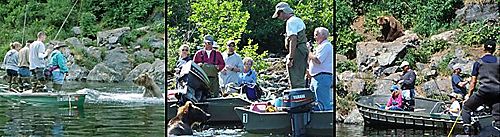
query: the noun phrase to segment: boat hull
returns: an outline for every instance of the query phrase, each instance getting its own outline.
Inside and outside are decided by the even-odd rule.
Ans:
[[[211,115],[211,117],[208,121],[209,123],[220,122],[237,122],[241,123],[241,122],[237,115],[234,111],[234,107],[245,106],[247,106],[251,104],[251,102],[245,99],[240,98],[236,97],[231,97],[227,98],[210,98],[203,102],[195,103],[195,105],[201,108]],[[167,102],[167,119],[169,120],[174,117],[176,116],[178,107],[174,105],[173,107],[172,105],[178,102],[174,100],[171,100]]]
[[[0,97],[6,99],[13,101],[24,102],[32,104],[47,104],[65,106],[83,106],[85,101],[85,98],[86,94],[84,93],[0,93]]]
[[[239,117],[242,122],[244,126],[245,131],[256,134],[267,134],[271,133],[278,134],[290,134],[292,129],[291,124],[291,116],[286,112],[269,112],[265,113],[257,112],[251,110],[243,107],[234,107],[235,111]],[[310,116],[310,123],[306,127],[306,136],[333,136],[334,126],[333,111],[326,111],[324,112],[312,112]]]
[[[412,129],[450,129],[459,130],[463,129],[463,122],[460,117],[455,124],[455,121],[456,119],[446,114],[437,113],[443,111],[440,106],[434,107],[440,101],[431,99],[423,98],[416,98],[415,101],[416,106],[416,110],[422,110],[416,112],[398,111],[386,110],[378,108],[375,104],[380,104],[385,105],[386,102],[390,95],[374,95],[370,96],[365,96],[360,98],[356,103],[359,111],[363,117],[366,126],[377,128],[392,128],[403,129],[407,128]],[[484,116],[478,116],[478,119],[482,128],[483,128],[491,124],[492,119],[493,120],[491,115],[486,115]],[[454,123],[455,127],[453,127]]]

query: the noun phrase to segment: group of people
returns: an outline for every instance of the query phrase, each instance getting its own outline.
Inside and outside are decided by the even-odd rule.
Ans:
[[[272,18],[277,18],[286,22],[285,48],[289,51],[286,57],[286,66],[288,74],[289,86],[290,89],[301,88],[310,88],[316,94],[315,98],[318,105],[313,108],[316,110],[333,110],[334,101],[333,96],[333,46],[327,39],[329,36],[329,31],[324,27],[319,27],[314,30],[314,38],[317,46],[313,48],[312,44],[307,42],[306,31],[306,26],[303,20],[294,15],[294,10],[285,2],[280,2],[275,7],[275,11]],[[177,62],[177,67],[182,67],[182,65],[190,60],[199,65],[206,73],[210,82],[210,97],[221,97],[221,89],[225,89],[227,85],[231,85],[231,83],[236,83],[236,85],[249,85],[249,90],[257,90],[259,87],[254,87],[257,82],[257,72],[251,68],[254,63],[253,58],[247,57],[243,58],[235,52],[236,43],[232,40],[228,41],[225,46],[227,46],[227,51],[221,53],[214,48],[215,42],[213,36],[207,35],[203,39],[204,44],[204,48],[196,52],[192,59],[189,55],[189,45],[182,45],[179,50],[180,56]],[[311,79],[310,84],[306,83],[306,79]]]
[[[464,122],[464,129],[466,134],[474,133],[471,123],[471,112],[475,111],[479,106],[486,105],[492,107],[492,115],[494,120],[491,125],[498,130],[500,130],[500,58],[493,55],[496,50],[496,41],[492,40],[488,40],[483,44],[484,54],[478,61],[476,61],[473,65],[470,79],[465,79],[461,77],[461,73],[464,68],[458,64],[452,65],[453,72],[451,79],[451,83],[453,91],[449,96],[452,104],[444,110],[453,118],[459,117],[461,115]],[[414,71],[410,69],[408,62],[404,61],[401,65],[403,69],[403,75],[397,83],[401,85],[402,93],[400,93],[399,89],[395,84],[390,88],[393,93],[386,105],[384,109],[391,110],[406,110],[413,111],[415,103],[414,101],[415,93],[415,78],[416,76]],[[480,85],[476,87],[478,80]],[[469,90],[467,90],[467,85],[469,84]],[[477,88],[477,93],[473,93]]]
[[[53,48],[54,50],[46,48],[44,42],[46,38],[46,34],[43,32],[38,32],[36,41],[30,40],[27,41],[25,46],[21,48],[22,44],[18,42],[14,42],[10,44],[10,49],[5,56],[1,67],[7,71],[7,78],[9,85],[9,89],[15,92],[22,92],[30,90],[33,92],[47,92],[51,91],[45,86],[49,78],[54,82],[52,87],[54,91],[60,91],[64,82],[65,77],[68,72],[68,68],[66,64],[66,58],[63,53],[65,52],[67,45],[55,45]],[[15,84],[19,86],[16,88],[12,87]],[[48,64],[45,62],[48,61]]]

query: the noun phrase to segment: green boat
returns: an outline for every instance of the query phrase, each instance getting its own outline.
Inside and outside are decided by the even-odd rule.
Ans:
[[[291,120],[291,115],[286,112],[260,112],[254,111],[249,108],[243,107],[235,107],[234,109],[244,126],[244,130],[250,133],[259,134],[267,134],[271,133],[278,134],[290,134],[292,131]],[[306,126],[306,136],[332,136],[334,131],[334,127],[333,110],[329,111],[312,111],[310,114],[310,122]]]
[[[205,101],[201,102],[195,103],[195,105],[201,108],[211,115],[212,116],[208,122],[241,122],[237,114],[233,111],[235,106],[236,107],[243,106],[247,106],[251,104],[249,100],[237,97],[229,97],[225,98],[210,98]],[[177,111],[178,107],[176,105],[172,105],[178,102],[176,100],[172,100],[167,102],[168,109],[167,110],[167,119],[169,120],[174,117],[176,116]]]
[[[38,105],[39,104],[45,105],[46,104],[52,105],[67,106],[72,106],[83,107],[87,93],[0,93],[0,97],[11,101],[25,103]]]

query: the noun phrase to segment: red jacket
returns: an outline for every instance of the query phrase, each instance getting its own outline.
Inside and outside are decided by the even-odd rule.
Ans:
[[[194,62],[197,63],[203,63],[212,64],[217,66],[218,71],[220,71],[225,67],[225,63],[221,53],[219,51],[213,50],[212,51],[210,57],[208,57],[208,53],[203,49],[202,50],[198,50],[194,56]],[[215,61],[214,63],[214,59],[215,57]],[[214,53],[216,54],[213,54]]]

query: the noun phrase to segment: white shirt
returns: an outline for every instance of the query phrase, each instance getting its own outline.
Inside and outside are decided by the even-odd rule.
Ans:
[[[460,105],[458,101],[454,101],[450,107],[450,110],[455,109],[461,110],[460,109]],[[459,114],[460,112],[461,111],[455,112],[457,113],[453,112],[450,111],[450,114],[453,116],[459,116],[458,112]]]
[[[45,62],[44,58],[48,55],[46,54],[45,53],[45,45],[40,41],[36,41],[30,44],[30,50],[29,57],[30,67],[29,65],[30,70],[37,68],[44,68],[45,66]]]
[[[205,50],[207,53],[207,57],[210,57],[211,52],[213,51],[211,50]]]
[[[326,72],[334,74],[333,73],[333,45],[326,39],[318,45],[314,50],[314,55],[320,62],[320,64],[316,64],[311,60],[309,60],[309,71],[311,76],[313,76],[321,72]]]
[[[243,65],[242,58],[236,53],[232,54],[234,55],[228,56],[228,55],[227,51],[222,54],[225,64],[225,66],[231,66],[236,67],[240,69],[240,72],[236,72],[229,70],[226,71],[226,75],[221,72],[219,72],[219,85],[222,86],[223,86],[229,83],[238,83],[239,79],[240,79],[239,75],[243,70]]]
[[[306,28],[305,24],[304,24],[303,20],[295,16],[291,16],[286,22],[286,36],[298,35],[297,33],[302,30],[305,30]]]

